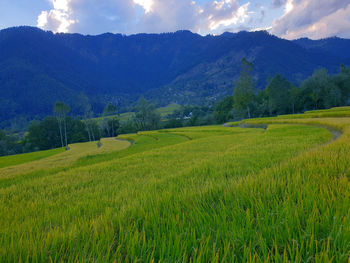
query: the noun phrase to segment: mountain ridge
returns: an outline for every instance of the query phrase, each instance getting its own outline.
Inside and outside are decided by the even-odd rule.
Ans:
[[[350,43],[348,39],[331,39],[316,40],[302,39],[290,41],[271,35],[265,31],[228,33],[217,36],[209,35],[203,36],[184,30],[172,33],[152,34],[136,34],[128,36],[120,34],[106,33],[94,36],[89,35],[54,33],[33,27],[18,27],[0,30],[0,37],[0,118],[1,126],[8,126],[9,121],[19,116],[24,116],[29,119],[40,118],[52,112],[53,103],[58,100],[63,100],[70,104],[74,115],[82,114],[80,105],[88,98],[93,106],[95,112],[101,112],[106,102],[111,101],[115,102],[123,109],[131,105],[141,94],[161,105],[173,102],[184,104],[211,104],[221,97],[231,94],[233,84],[239,73],[239,62],[243,56],[255,64],[254,76],[259,89],[266,85],[266,79],[279,72],[297,85],[319,67],[326,67],[331,74],[337,72],[341,63],[350,64],[350,52],[345,47]]]

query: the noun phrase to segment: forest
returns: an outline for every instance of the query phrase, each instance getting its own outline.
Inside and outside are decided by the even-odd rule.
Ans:
[[[326,69],[320,68],[298,86],[289,81],[283,76],[278,74],[268,79],[266,87],[260,91],[256,87],[257,81],[254,77],[254,65],[243,57],[241,63],[240,77],[232,84],[233,95],[225,97],[217,103],[212,105],[190,105],[182,106],[166,116],[162,117],[157,111],[154,103],[141,97],[133,107],[131,118],[121,121],[118,116],[119,112],[116,104],[109,102],[105,107],[101,116],[96,116],[87,98],[80,104],[83,115],[79,116],[69,115],[71,107],[63,102],[56,102],[53,108],[53,114],[41,120],[33,120],[26,129],[25,133],[14,134],[4,130],[0,130],[0,156],[52,149],[62,147],[68,148],[69,144],[80,142],[97,141],[104,137],[114,137],[118,135],[158,129],[217,124],[249,118],[264,117],[300,113],[310,110],[325,109],[340,106],[350,105],[350,68],[344,65],[340,66],[339,74],[329,75]]]

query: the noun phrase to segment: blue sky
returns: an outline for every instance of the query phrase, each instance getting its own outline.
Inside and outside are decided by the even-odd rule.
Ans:
[[[100,34],[106,32],[129,34],[144,32],[151,33],[170,32],[185,29],[204,35],[209,34],[220,34],[226,31],[235,32],[243,30],[247,31],[264,29],[280,37],[291,39],[306,37],[316,39],[333,36],[350,38],[350,0],[250,0],[162,0],[0,0],[0,28],[24,25],[37,26],[45,30],[50,30],[56,32],[67,32],[87,34]]]

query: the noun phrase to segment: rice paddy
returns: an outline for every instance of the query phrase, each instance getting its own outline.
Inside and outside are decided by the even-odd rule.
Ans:
[[[124,140],[114,141],[116,145],[103,152],[90,145],[80,145],[89,149],[60,153],[44,158],[0,169],[0,262],[348,262],[350,245],[350,128],[349,107],[302,115],[249,120],[234,124],[249,124],[258,126],[250,128],[214,126],[181,128],[139,133],[120,136]],[[339,139],[331,133],[334,129],[341,133]],[[267,125],[266,129],[258,127],[262,124]]]

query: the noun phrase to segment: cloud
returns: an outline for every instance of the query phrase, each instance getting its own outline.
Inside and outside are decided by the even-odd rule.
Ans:
[[[56,32],[75,32],[95,34],[106,32],[118,32],[127,34],[141,32],[152,33],[167,32],[185,29],[204,34],[209,33],[218,32],[230,27],[237,25],[237,27],[245,22],[249,15],[248,9],[250,3],[239,5],[238,0],[220,0],[212,1],[202,4],[192,0],[105,0],[49,0],[52,5],[52,9],[47,11],[42,11],[38,18],[37,25],[42,28]]]
[[[247,13],[248,12],[248,8],[250,4],[249,2],[241,6],[238,6],[237,2],[233,3],[230,3],[233,5],[229,5],[224,8],[220,5],[215,7],[211,9],[208,18],[208,26],[209,30],[214,30],[220,27],[221,26],[226,27],[240,23],[244,23],[247,17],[248,18],[249,17]],[[229,1],[232,2],[234,1]]]
[[[69,28],[78,21],[76,20],[70,19],[71,11],[69,7],[69,0],[51,0],[52,6],[53,4],[53,9],[49,11],[42,11],[37,20],[37,26],[43,29],[48,30],[52,30],[55,32],[68,32]]]
[[[153,0],[133,0],[135,4],[137,4],[144,8],[146,14],[150,12],[151,12],[153,4],[154,3]]]
[[[332,1],[326,0],[288,0],[285,4],[285,13],[281,18],[274,20],[271,32],[284,38],[293,39],[303,37],[307,37],[315,39],[337,35],[343,37],[350,37],[350,4],[348,0],[336,0]]]

